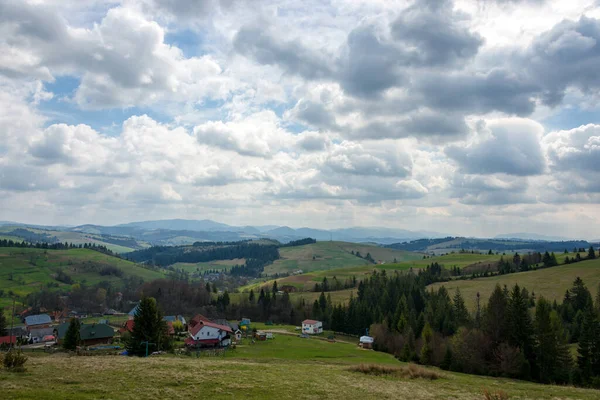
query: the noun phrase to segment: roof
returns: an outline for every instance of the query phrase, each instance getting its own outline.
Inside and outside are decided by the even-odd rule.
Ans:
[[[139,305],[137,305],[127,314],[130,316],[135,316],[135,315],[137,312]]]
[[[192,318],[189,325],[194,326],[197,324],[201,321],[206,321],[210,322],[210,320],[202,315],[200,314],[198,314]]]
[[[133,330],[134,324],[134,320],[129,320],[125,322],[123,326],[120,330],[121,333],[128,331],[128,332],[132,332]]]
[[[0,344],[8,344],[13,343],[11,344],[16,344],[16,336],[1,336],[0,339]]]
[[[321,321],[314,320],[308,319],[307,319],[303,321],[302,324],[313,325],[318,324],[316,323],[321,323]]]
[[[208,321],[200,321],[199,323],[194,326],[190,328],[190,333],[194,336],[205,326],[214,328],[222,330],[231,333],[233,333],[232,329],[229,326],[221,325]]]
[[[361,344],[362,343],[372,343],[374,342],[374,338],[369,336],[361,336],[359,340]]]
[[[104,324],[87,324],[85,325],[81,325],[80,330],[80,339],[84,341],[87,340],[96,339],[111,338],[114,336],[114,332],[113,328],[108,325]]]
[[[25,319],[25,324],[28,326],[51,324],[52,320],[50,316],[46,314],[38,314],[40,315],[35,315],[27,316]]]
[[[114,332],[113,328],[108,325],[104,324],[80,324],[80,339],[83,340],[99,339],[106,338],[110,338],[114,336]],[[60,325],[56,328],[58,339],[64,339],[70,323],[68,322]],[[128,323],[134,321],[127,321]]]
[[[164,315],[163,320],[167,322],[172,322],[179,321],[183,324],[185,324],[186,323],[185,318],[181,315],[175,315],[177,316],[172,315],[170,316],[165,316]]]

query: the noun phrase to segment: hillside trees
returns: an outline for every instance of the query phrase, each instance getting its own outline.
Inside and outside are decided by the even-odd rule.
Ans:
[[[4,336],[6,330],[8,326],[7,319],[4,314],[3,310],[0,307],[0,336]]]

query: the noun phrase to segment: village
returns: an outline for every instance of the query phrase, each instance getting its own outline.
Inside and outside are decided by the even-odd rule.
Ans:
[[[79,320],[79,336],[77,350],[87,352],[91,355],[108,351],[126,356],[125,343],[135,326],[135,317],[138,310],[137,304],[128,314],[111,312],[112,313],[94,317],[67,311],[50,313],[30,314],[30,307],[18,315],[24,324],[8,328],[5,336],[0,337],[0,350],[18,347],[22,350],[54,352],[62,349],[66,334],[72,319]],[[202,350],[234,349],[241,344],[251,344],[275,339],[276,334],[294,336],[304,339],[313,337],[335,343],[337,337],[331,332],[325,335],[322,321],[307,319],[303,321],[301,326],[276,326],[271,322],[253,324],[249,318],[241,318],[238,322],[224,319],[210,319],[198,313],[188,320],[182,315],[171,315],[162,317],[176,353],[190,353],[201,354]],[[365,334],[356,340],[358,346],[365,349],[372,349],[373,338]],[[155,355],[163,353],[158,349],[152,349],[148,355]]]

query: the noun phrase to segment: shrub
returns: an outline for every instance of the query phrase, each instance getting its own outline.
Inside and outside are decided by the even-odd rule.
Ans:
[[[27,358],[22,351],[14,349],[6,353],[3,360],[3,364],[5,369],[12,372],[24,372],[27,370],[24,366],[27,360]]]
[[[508,394],[505,392],[501,390],[493,392],[489,391],[488,389],[484,389],[483,394],[483,399],[486,400],[508,400],[509,398]]]
[[[395,367],[372,364],[361,364],[348,369],[353,372],[358,372],[369,375],[382,376],[391,376],[414,379],[419,378],[434,380],[444,377],[436,371],[427,369],[410,363],[407,367]]]

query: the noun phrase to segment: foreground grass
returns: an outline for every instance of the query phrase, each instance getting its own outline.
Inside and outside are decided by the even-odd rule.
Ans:
[[[589,400],[599,398],[600,392],[569,387],[548,386],[531,383],[442,372],[439,379],[433,380],[399,375],[375,376],[352,371],[348,364],[331,362],[326,358],[318,361],[278,358],[248,359],[244,357],[206,358],[163,356],[165,357],[131,358],[119,356],[73,357],[58,355],[30,357],[28,371],[23,374],[0,372],[0,391],[2,399],[140,399],[181,399],[200,398],[223,399],[239,398],[256,399],[309,399],[317,398],[340,399],[482,399],[483,389],[508,392],[511,399],[576,399]],[[268,342],[254,346],[258,348],[270,346]],[[366,350],[356,350],[365,353],[374,353]],[[399,368],[407,364],[396,363]]]
[[[532,271],[468,280],[453,281],[433,284],[429,288],[436,288],[443,285],[453,294],[456,288],[459,288],[468,307],[473,311],[476,306],[476,294],[480,292],[482,304],[486,303],[496,284],[502,286],[506,285],[510,288],[516,284],[527,289],[530,293],[535,292],[537,298],[542,296],[551,301],[556,300],[561,302],[566,291],[572,287],[573,281],[580,276],[589,289],[595,294],[600,277],[600,259],[596,259],[572,264],[564,265]]]

